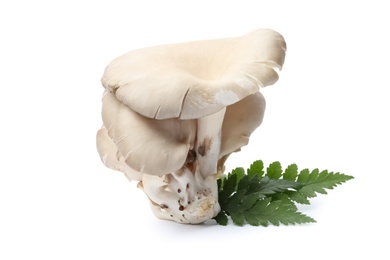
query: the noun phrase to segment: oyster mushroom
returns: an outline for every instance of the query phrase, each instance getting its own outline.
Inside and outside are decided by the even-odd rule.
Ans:
[[[220,210],[218,199],[217,180],[224,171],[224,164],[229,155],[248,143],[250,135],[262,122],[266,102],[258,89],[276,82],[279,77],[275,69],[281,69],[284,61],[286,46],[283,37],[273,30],[259,29],[241,37],[191,42],[151,47],[132,51],[114,60],[107,66],[101,82],[105,88],[102,103],[103,126],[97,133],[97,147],[103,162],[107,167],[124,172],[130,180],[137,180],[150,201],[152,210],[157,217],[183,223],[201,223],[216,216]]]

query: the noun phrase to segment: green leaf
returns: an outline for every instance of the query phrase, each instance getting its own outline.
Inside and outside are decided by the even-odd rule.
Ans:
[[[226,226],[228,223],[228,218],[226,214],[225,215],[224,211],[220,211],[218,215],[215,217],[214,218],[218,224]]]
[[[225,175],[222,175],[217,181],[218,192],[222,191],[223,188],[222,185],[223,182],[226,177]]]
[[[235,193],[230,197],[226,201],[224,204],[224,210],[229,213],[234,211],[241,207],[242,203],[244,199],[245,193],[247,191],[243,190],[239,190],[239,191]]]
[[[229,174],[228,177],[225,178],[222,184],[222,188],[219,193],[218,195],[219,197],[219,203],[222,204],[231,196],[233,192],[235,192],[237,184],[237,175],[233,174]]]
[[[290,191],[286,191],[285,193],[290,199],[291,200],[296,202],[300,204],[304,204],[309,205],[310,203],[307,197],[301,193],[297,191],[296,191],[288,190]]]
[[[260,197],[264,197],[264,195],[275,194],[273,193],[282,192],[286,190],[301,187],[298,183],[293,181],[280,179],[279,180],[271,179],[267,176],[260,179],[258,175],[254,175],[252,178],[247,175],[245,175],[237,185],[237,192],[244,190],[246,191],[246,195],[250,194],[255,193]]]
[[[286,169],[283,175],[283,179],[288,180],[290,180],[295,181],[297,177],[298,173],[298,168],[296,164],[290,164]]]
[[[283,171],[282,170],[281,164],[278,162],[272,162],[267,169],[267,176],[272,179],[279,179],[282,175]]]
[[[242,226],[245,224],[245,218],[241,212],[239,212],[235,211],[237,212],[232,212],[230,215],[232,220],[235,225]]]
[[[255,175],[259,175],[259,177],[262,177],[264,174],[264,166],[262,161],[260,160],[256,160],[258,161],[253,162],[247,170],[247,175],[251,177]]]
[[[297,183],[298,182],[303,184],[304,183],[306,183],[310,176],[310,171],[307,169],[303,169],[299,174],[297,179]]]
[[[237,181],[236,179],[237,185],[243,177],[246,176],[244,168],[240,167],[237,167],[239,168],[235,168],[232,172],[231,175],[236,175],[237,179]],[[237,190],[237,186],[236,184],[235,190]]]
[[[263,162],[259,160],[252,163],[245,174],[244,168],[237,168],[227,175],[223,176],[222,180],[218,180],[219,200],[221,208],[221,212],[214,218],[218,224],[227,225],[229,216],[234,224],[240,226],[247,224],[255,226],[264,226],[273,225],[277,226],[281,224],[285,225],[307,223],[314,223],[314,219],[298,211],[295,203],[304,204],[310,204],[309,198],[315,197],[317,193],[326,194],[326,189],[331,189],[353,178],[345,174],[329,172],[325,170],[320,172],[317,168],[311,171],[304,169],[298,173],[298,168],[296,164],[290,164],[283,173],[280,162],[272,162],[267,169],[264,178]]]
[[[270,179],[267,177],[263,177],[265,178],[262,178],[258,186],[258,187],[257,191],[261,194],[267,195],[272,194],[279,192],[283,192],[289,189],[298,187],[300,185],[299,184],[293,181],[286,180],[280,179]]]
[[[253,193],[244,197],[246,198],[242,200],[240,206],[240,210],[244,210],[242,211],[248,210],[253,207],[258,200],[263,197],[257,193]]]
[[[318,169],[314,169],[308,176],[306,171],[304,178],[299,178],[298,176],[298,180],[302,186],[298,191],[298,192],[307,197],[312,198],[317,196],[317,193],[323,194],[327,194],[326,189],[332,189],[337,186],[349,180],[353,179],[353,177],[345,174],[329,172],[325,170],[319,173]]]
[[[270,198],[266,198],[268,199],[259,200],[253,208],[243,214],[246,219],[249,219],[248,223],[252,225],[259,226],[257,225],[266,226],[270,224],[277,226],[281,224],[286,225],[295,224],[312,223],[316,221],[314,219],[299,212],[294,204],[287,200],[277,200],[272,202]]]
[[[312,170],[306,183],[310,183],[315,181],[317,178],[319,174],[319,170],[317,169],[313,169],[315,170]]]
[[[237,190],[246,190],[250,192],[252,192],[250,191],[256,188],[254,186],[258,185],[260,181],[260,179],[257,175],[251,176],[247,175],[242,178],[241,179],[237,186]]]

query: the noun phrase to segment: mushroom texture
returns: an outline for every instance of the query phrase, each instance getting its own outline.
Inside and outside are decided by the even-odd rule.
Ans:
[[[101,81],[105,89],[102,102],[102,113],[103,125],[97,135],[97,148],[103,163],[109,168],[123,172],[129,180],[136,180],[149,199],[153,213],[159,218],[171,220],[181,223],[201,223],[216,216],[219,211],[217,180],[223,173],[225,161],[231,153],[239,151],[241,147],[247,145],[251,134],[262,123],[265,107],[265,99],[258,89],[275,83],[278,79],[277,69],[281,70],[285,57],[286,45],[282,36],[273,30],[259,29],[241,37],[200,41],[151,47],[129,52],[115,59],[107,66]]]

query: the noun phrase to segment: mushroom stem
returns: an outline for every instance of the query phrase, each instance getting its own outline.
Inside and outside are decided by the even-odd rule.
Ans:
[[[217,184],[215,176],[210,176],[205,179],[200,175],[198,163],[194,162],[195,164],[192,170],[184,167],[177,171],[163,176],[159,176],[144,174],[142,182],[142,187],[150,202],[153,213],[158,217],[162,219],[173,220],[180,223],[187,223],[194,224],[201,223],[216,216],[221,209],[218,203]]]
[[[221,146],[221,131],[226,108],[224,108],[218,112],[208,116],[198,119],[197,134],[196,149],[197,155],[198,153],[197,159],[201,176],[205,179],[209,176],[217,173],[217,166],[219,158]]]

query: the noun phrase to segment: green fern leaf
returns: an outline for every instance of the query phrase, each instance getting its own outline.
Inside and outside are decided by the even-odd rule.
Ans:
[[[299,184],[293,181],[286,180],[280,179],[271,179],[267,177],[263,177],[260,181],[256,191],[262,194],[267,195],[276,193],[281,192],[285,192],[286,190],[299,187]]]
[[[264,174],[264,166],[262,161],[260,160],[256,160],[258,161],[253,162],[247,170],[247,175],[251,177],[255,175],[259,175],[259,177],[262,177]]]
[[[296,164],[292,164],[288,166],[283,174],[283,179],[288,180],[290,180],[295,181],[298,175],[298,168]]]
[[[259,160],[251,164],[245,173],[244,168],[237,168],[227,175],[223,176],[218,182],[219,200],[221,207],[221,212],[214,218],[218,224],[227,225],[230,217],[234,224],[240,226],[247,224],[255,226],[282,225],[309,223],[314,223],[314,219],[298,211],[295,203],[304,204],[309,204],[309,198],[315,197],[318,194],[327,194],[326,189],[331,189],[353,178],[345,174],[322,171],[315,169],[310,172],[308,169],[304,169],[298,173],[298,167],[294,164],[289,165],[283,172],[280,162],[271,163],[267,168],[265,177],[264,175],[263,162]]]
[[[230,215],[232,220],[235,225],[239,226],[243,226],[245,223],[245,219],[244,215],[240,212],[231,212]]]
[[[220,211],[218,215],[215,217],[214,218],[218,224],[225,226],[228,224],[228,217],[224,211]]]
[[[307,169],[303,169],[299,174],[297,180],[297,182],[304,184],[307,183],[308,180],[310,176],[310,171]]]
[[[277,226],[281,224],[286,225],[295,224],[312,223],[316,221],[314,219],[305,215],[300,212],[298,212],[296,206],[288,200],[279,200],[273,201],[269,198],[265,198],[267,199],[260,200],[249,210],[243,213],[244,218],[246,219],[249,224],[256,226],[260,225],[263,226],[267,226],[270,224]]]
[[[236,168],[232,171],[232,173],[230,174],[235,175],[237,176],[237,182],[236,180],[237,184],[238,184],[243,177],[246,176],[244,168],[240,167]],[[237,186],[236,187],[237,189]]]
[[[284,193],[290,198],[290,200],[297,202],[296,203],[308,205],[310,204],[308,197],[297,191],[289,190]]]
[[[225,177],[221,185],[222,188],[220,190],[218,195],[220,204],[225,202],[229,197],[230,196],[235,192],[237,184],[237,175],[235,174],[230,174],[226,177]]]
[[[319,173],[318,169],[314,169],[308,176],[306,171],[304,174],[304,178],[298,178],[298,182],[302,185],[302,188],[298,189],[298,192],[307,197],[312,198],[317,196],[317,193],[322,194],[327,194],[326,189],[332,189],[337,186],[349,180],[353,179],[353,177],[344,174],[338,173],[329,172],[325,170]]]
[[[281,164],[278,162],[272,162],[267,169],[267,176],[272,179],[279,179],[282,175],[283,171],[282,170]]]

